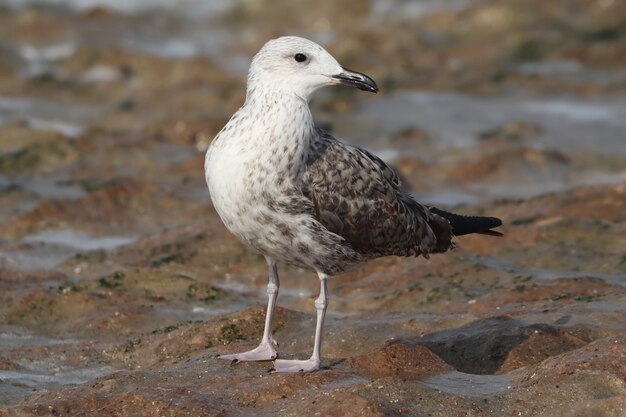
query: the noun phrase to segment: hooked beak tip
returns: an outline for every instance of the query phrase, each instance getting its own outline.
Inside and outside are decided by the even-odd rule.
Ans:
[[[332,77],[340,83],[349,86],[357,88],[361,90],[370,92],[374,93],[378,93],[379,89],[375,81],[370,77],[365,74],[342,67],[343,71],[339,74]]]

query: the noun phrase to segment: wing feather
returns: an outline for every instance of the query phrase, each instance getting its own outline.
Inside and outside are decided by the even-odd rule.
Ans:
[[[309,157],[303,179],[303,192],[313,203],[315,216],[325,227],[343,238],[356,250],[364,256],[373,257],[390,255],[409,256],[427,255],[433,252],[443,252],[451,247],[452,232],[448,220],[431,213],[428,208],[418,203],[410,196],[402,191],[400,178],[385,162],[365,150],[341,143],[325,132],[321,133]]]

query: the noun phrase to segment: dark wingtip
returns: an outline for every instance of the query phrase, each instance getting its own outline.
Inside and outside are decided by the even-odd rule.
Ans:
[[[493,230],[486,230],[484,231],[477,232],[475,233],[485,235],[497,237],[502,237],[504,236],[503,233]]]
[[[466,216],[448,212],[434,207],[429,207],[429,209],[432,213],[447,219],[452,227],[452,231],[455,236],[465,235],[474,233],[495,236],[502,236],[502,233],[490,229],[498,227],[502,225],[502,220],[495,217],[471,216]]]

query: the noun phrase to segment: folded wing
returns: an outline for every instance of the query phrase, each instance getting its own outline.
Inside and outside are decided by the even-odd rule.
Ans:
[[[303,178],[304,195],[313,202],[315,216],[325,227],[343,238],[357,251],[367,257],[394,255],[403,256],[426,256],[430,253],[444,252],[452,247],[452,229],[449,221],[443,217],[433,213],[401,190],[401,183],[395,172],[381,160],[367,151],[341,143],[325,132],[320,132],[320,138],[309,158]]]

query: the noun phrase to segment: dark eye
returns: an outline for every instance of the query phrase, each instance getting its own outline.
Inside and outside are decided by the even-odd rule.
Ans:
[[[294,57],[294,59],[298,62],[303,62],[307,60],[307,56],[301,53],[297,53]]]

